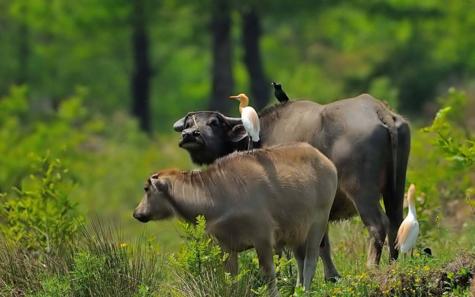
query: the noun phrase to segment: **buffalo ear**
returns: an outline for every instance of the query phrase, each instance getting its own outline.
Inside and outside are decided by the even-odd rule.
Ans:
[[[182,132],[184,129],[185,121],[187,117],[188,116],[185,116],[174,123],[173,128],[176,132]]]
[[[169,187],[169,185],[168,180],[163,179],[159,179],[157,183],[157,188],[161,191],[167,193],[168,193]]]
[[[241,124],[237,124],[239,125],[236,125],[228,132],[229,140],[233,142],[237,143],[241,141],[247,137],[248,135],[243,125]]]
[[[153,176],[152,175],[152,179],[150,181],[155,187],[157,189],[162,192],[168,193],[169,185],[168,180],[166,180],[166,179]]]

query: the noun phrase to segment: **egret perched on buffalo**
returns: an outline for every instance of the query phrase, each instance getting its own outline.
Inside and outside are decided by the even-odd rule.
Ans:
[[[249,137],[248,149],[253,149],[254,145],[258,143],[260,139],[259,135],[260,131],[260,124],[258,115],[254,108],[248,106],[249,102],[249,98],[243,93],[235,96],[228,97],[231,99],[240,100],[239,110],[241,114],[241,119],[244,127]]]
[[[401,224],[399,228],[396,240],[396,246],[400,251],[401,253],[406,254],[411,250],[411,255],[414,248],[416,244],[417,238],[419,234],[419,224],[417,220],[415,204],[415,185],[411,184],[408,190],[407,196],[408,206],[409,211],[406,217]]]

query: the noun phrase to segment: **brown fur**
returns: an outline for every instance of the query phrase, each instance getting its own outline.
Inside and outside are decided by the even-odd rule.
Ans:
[[[282,145],[246,152],[234,153],[218,160],[206,170],[183,172],[175,170],[162,171],[152,176],[148,183],[158,190],[148,189],[144,198],[134,212],[134,217],[142,221],[165,218],[177,213],[183,219],[193,222],[198,215],[204,215],[207,222],[207,231],[216,238],[223,249],[230,252],[231,271],[237,271],[237,252],[252,248],[256,248],[261,268],[271,283],[271,294],[276,295],[275,276],[272,260],[272,247],[285,245],[293,248],[299,267],[299,282],[309,290],[319,252],[319,245],[326,231],[330,211],[337,187],[337,176],[336,169],[332,162],[316,149],[305,143]]]

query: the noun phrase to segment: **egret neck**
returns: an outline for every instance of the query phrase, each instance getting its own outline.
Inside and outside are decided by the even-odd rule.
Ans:
[[[416,218],[416,210],[415,203],[414,199],[415,199],[413,191],[409,191],[408,196],[408,207],[409,211],[408,215],[410,215],[415,218]]]
[[[242,110],[243,108],[248,106],[249,102],[249,100],[247,96],[239,96],[240,105],[239,106],[239,110],[241,114],[242,112]]]

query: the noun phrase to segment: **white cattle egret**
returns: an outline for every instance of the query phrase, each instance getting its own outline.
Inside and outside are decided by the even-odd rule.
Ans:
[[[419,232],[419,224],[417,220],[416,214],[415,201],[415,185],[411,184],[408,190],[407,196],[408,206],[409,211],[406,217],[401,224],[399,228],[396,240],[396,246],[400,251],[401,253],[406,254],[410,251],[412,256],[412,251],[415,246]]]
[[[239,110],[241,114],[241,119],[244,127],[249,137],[248,149],[252,148],[251,145],[251,141],[255,143],[259,142],[260,124],[258,115],[256,111],[252,107],[248,106],[249,102],[249,98],[244,94],[242,93],[236,96],[231,96],[228,98],[238,100],[240,101]]]

